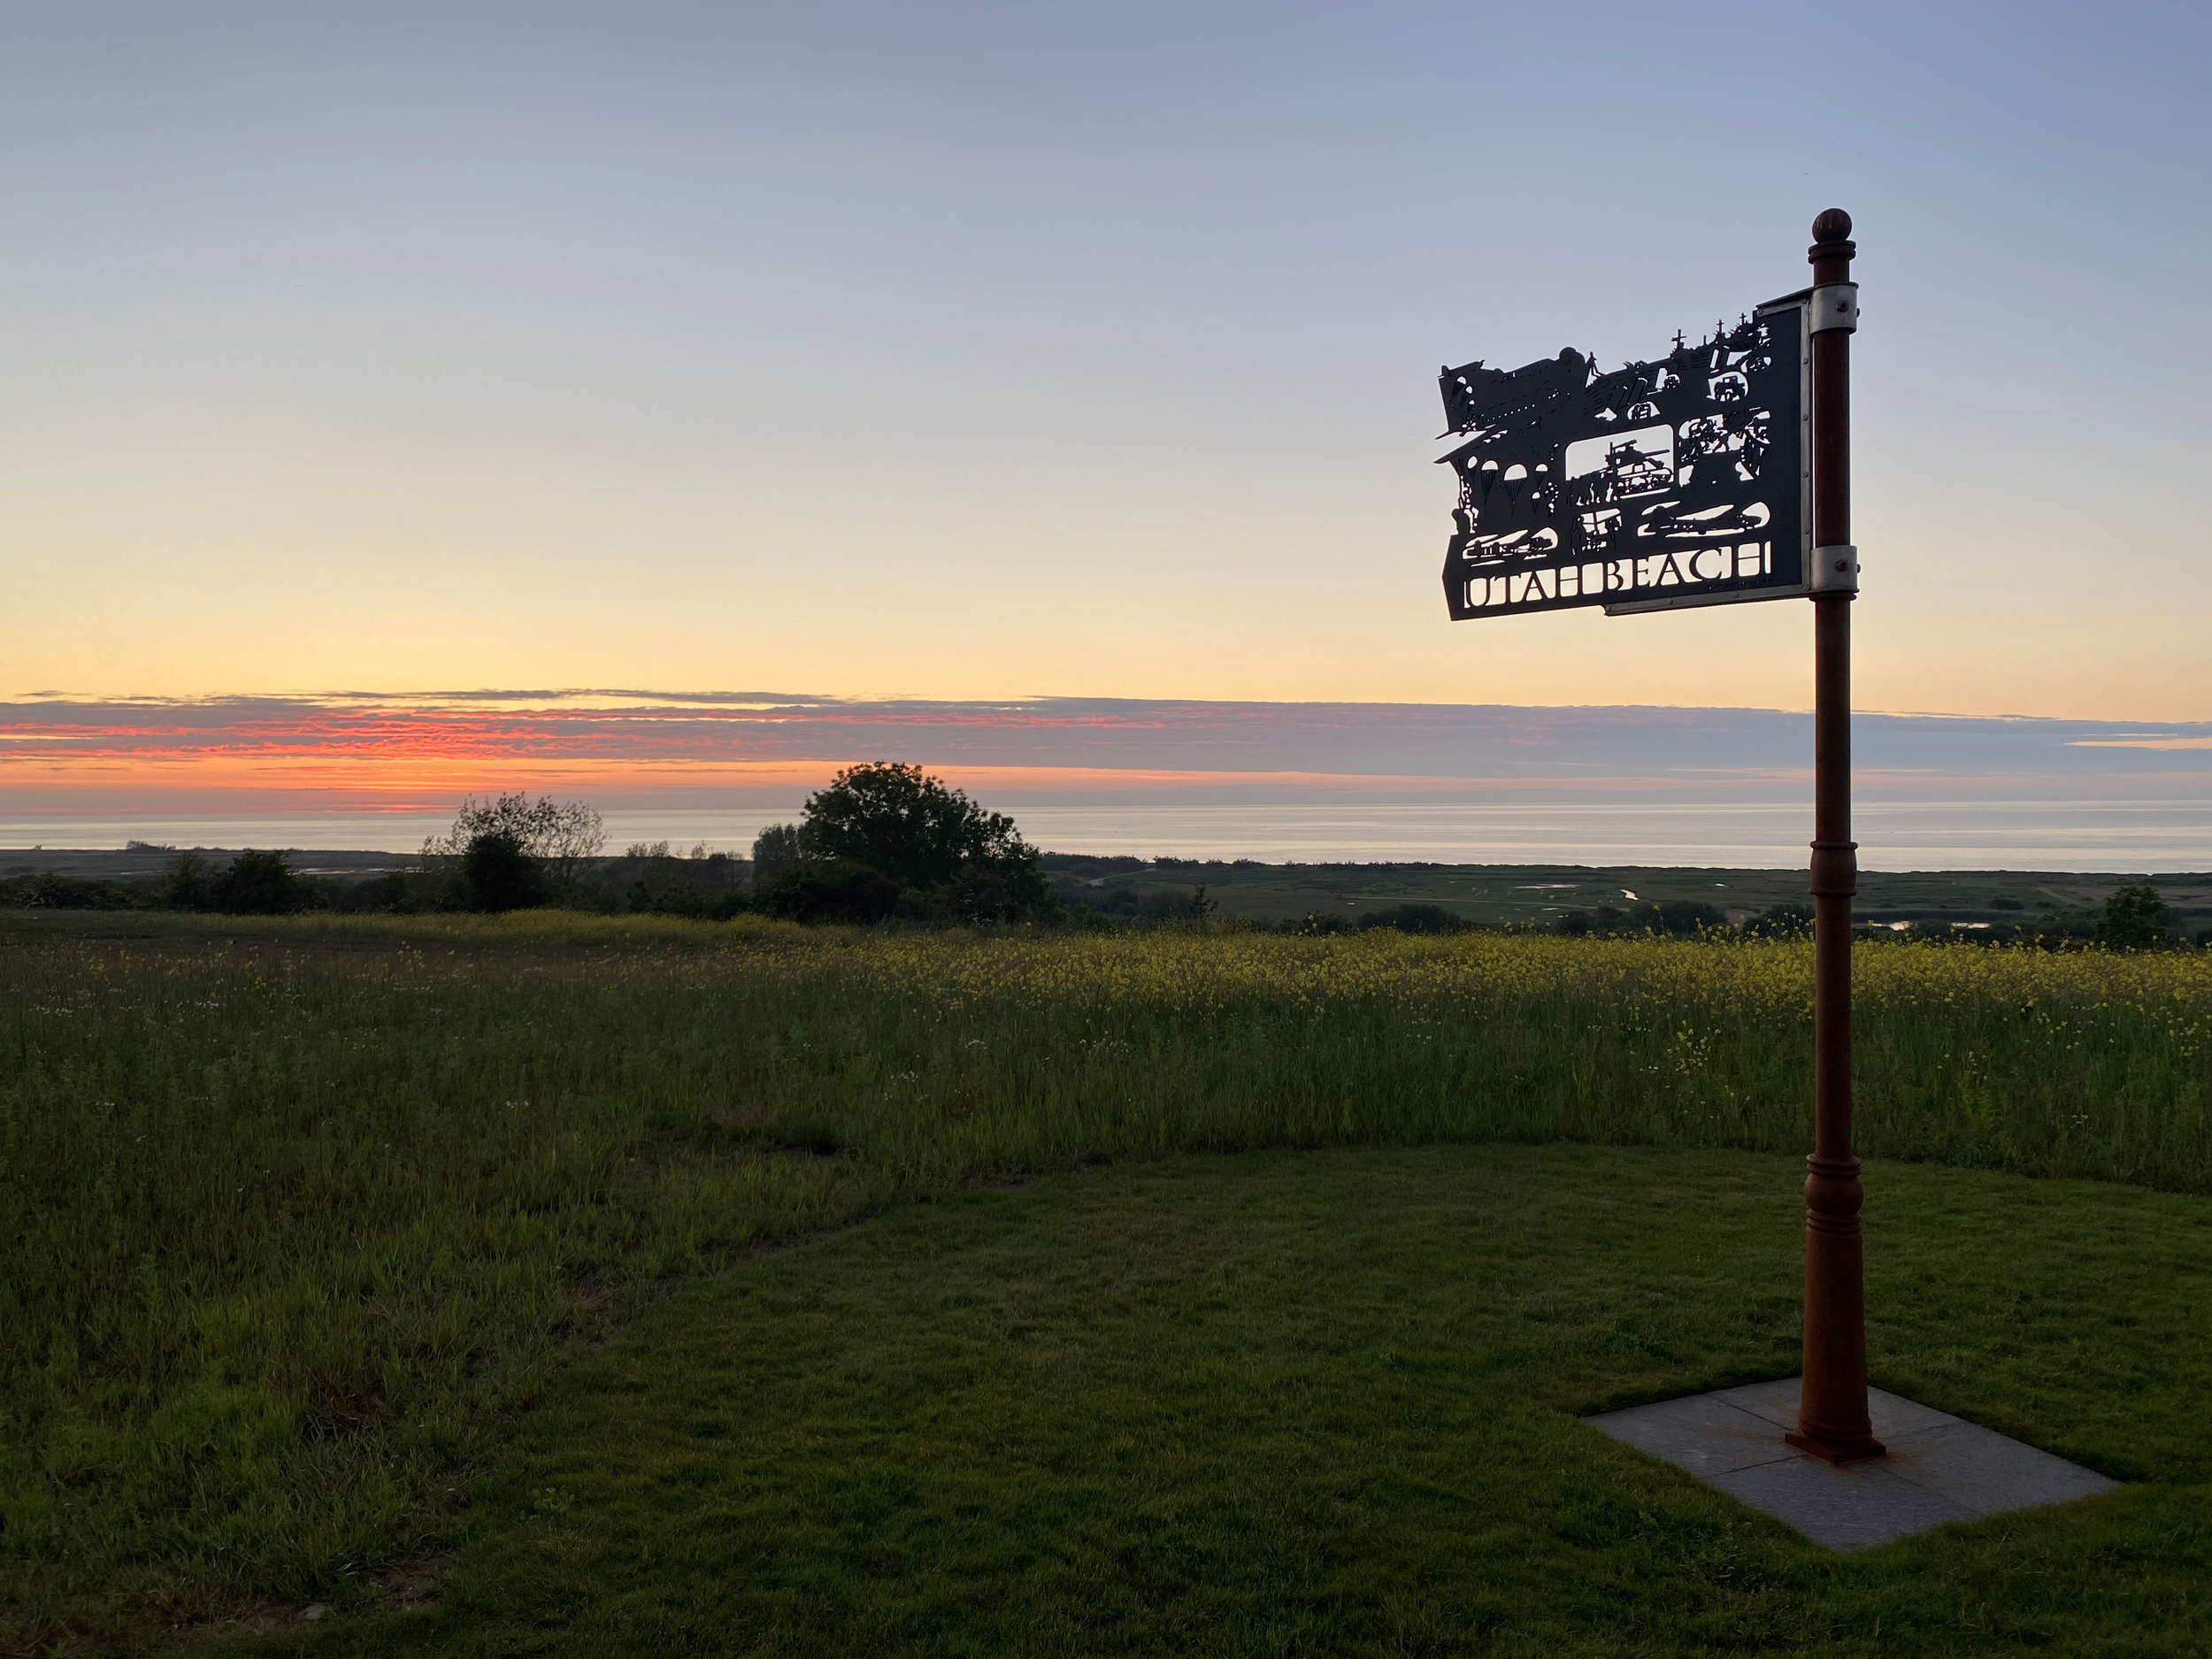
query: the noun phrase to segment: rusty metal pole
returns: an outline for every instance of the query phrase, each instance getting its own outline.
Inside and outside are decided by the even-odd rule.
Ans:
[[[1850,823],[1850,608],[1857,588],[1858,560],[1850,541],[1849,347],[1857,316],[1850,216],[1831,208],[1814,221],[1811,357],[1813,599],[1816,653],[1816,818],[1810,884],[1815,902],[1815,1135],[1808,1166],[1803,1372],[1798,1423],[1786,1440],[1807,1453],[1836,1464],[1881,1456],[1886,1448],[1873,1436],[1868,1404],[1859,1161],[1853,1152],[1850,942],[1857,864]]]

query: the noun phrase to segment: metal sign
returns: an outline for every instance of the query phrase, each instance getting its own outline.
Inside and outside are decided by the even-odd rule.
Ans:
[[[1809,1160],[1803,1373],[1797,1424],[1784,1438],[1807,1454],[1839,1464],[1885,1455],[1871,1429],[1866,1369],[1860,1164],[1852,1149],[1851,904],[1856,884],[1855,843],[1850,839],[1850,619],[1860,571],[1850,525],[1849,346],[1859,319],[1850,216],[1831,208],[1813,221],[1812,287],[1768,304],[1692,347],[1678,335],[1669,356],[1603,374],[1575,350],[1508,373],[1473,363],[1440,377],[1449,428],[1469,440],[1445,457],[1459,476],[1459,501],[1443,574],[1454,619],[1601,605],[1610,614],[1804,595],[1812,603],[1815,647],[1814,1028],[1814,1149]]]
[[[1810,559],[1809,292],[1772,302],[1695,345],[1678,337],[1667,357],[1605,373],[1574,349],[1509,373],[1474,362],[1439,376],[1449,430],[1470,440],[1441,458],[1458,473],[1459,498],[1442,578],[1453,620],[1594,606],[1615,614],[1806,595]]]

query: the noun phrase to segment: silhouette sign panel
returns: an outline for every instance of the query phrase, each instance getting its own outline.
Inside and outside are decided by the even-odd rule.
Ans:
[[[1804,595],[1809,551],[1809,340],[1806,295],[1775,302],[1694,345],[1678,335],[1666,357],[1604,373],[1574,349],[1510,372],[1488,368],[1479,360],[1440,374],[1448,427],[1468,440],[1440,459],[1457,472],[1459,495],[1442,579],[1454,620],[1597,605],[1614,614]]]

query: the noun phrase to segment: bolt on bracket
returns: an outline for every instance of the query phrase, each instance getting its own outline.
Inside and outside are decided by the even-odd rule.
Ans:
[[[1838,330],[1855,334],[1859,318],[1858,285],[1853,282],[1816,286],[1810,292],[1811,310],[1809,329],[1814,334]]]
[[[1812,595],[1836,594],[1855,594],[1858,591],[1860,566],[1855,545],[1841,544],[1815,548],[1808,588]]]

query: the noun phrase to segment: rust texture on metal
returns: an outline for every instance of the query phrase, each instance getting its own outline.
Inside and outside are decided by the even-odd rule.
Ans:
[[[1806,1453],[1838,1463],[1882,1456],[1885,1448],[1873,1434],[1868,1405],[1860,1164],[1853,1151],[1851,1038],[1850,931],[1857,866],[1850,822],[1850,592],[1815,594],[1816,792],[1810,885],[1815,902],[1815,1147],[1808,1161],[1803,1382],[1797,1425],[1785,1438]],[[1813,542],[1824,548],[1850,544],[1849,328],[1828,326],[1812,334]],[[1832,208],[1815,219],[1809,256],[1816,291],[1849,283],[1855,250],[1848,214]]]

